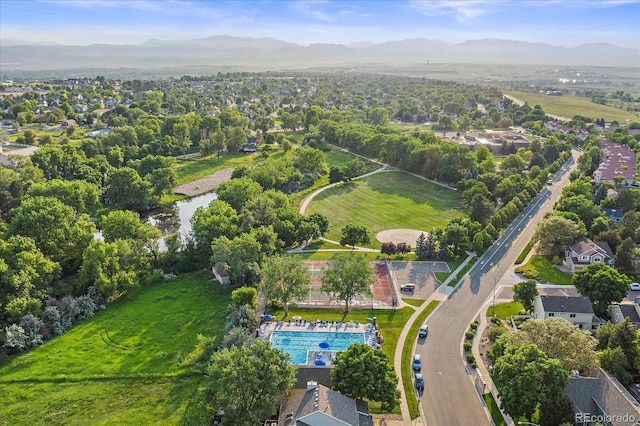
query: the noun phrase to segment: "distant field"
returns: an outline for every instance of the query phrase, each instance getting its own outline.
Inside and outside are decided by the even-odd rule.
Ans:
[[[444,227],[451,219],[463,216],[461,201],[458,193],[404,173],[396,172],[387,172],[373,175],[363,179],[328,189],[314,198],[309,205],[306,214],[321,213],[328,217],[330,225],[326,238],[338,241],[343,227],[348,223],[363,225],[368,229],[373,241],[378,232],[386,229],[403,228],[430,230],[434,227]],[[380,247],[380,243],[372,241],[372,247]]]
[[[616,120],[623,125],[627,120],[640,122],[640,114],[635,114],[605,105],[596,104],[585,98],[580,98],[572,96],[550,96],[539,94],[511,91],[505,91],[504,93],[526,102],[532,106],[540,105],[546,113],[563,117],[571,118],[576,115],[580,115],[594,119],[604,118],[607,123]]]
[[[226,309],[231,293],[212,280],[209,273],[203,272],[186,276],[172,282],[154,284],[140,289],[63,335],[49,341],[39,348],[13,358],[0,365],[0,424],[5,424],[3,420],[11,419],[11,424],[84,424],[88,423],[135,424],[176,424],[180,423],[197,388],[201,374],[194,368],[196,337],[199,333],[208,336],[222,336]]]

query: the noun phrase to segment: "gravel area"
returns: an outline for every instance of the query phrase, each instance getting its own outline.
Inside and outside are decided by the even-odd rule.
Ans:
[[[216,189],[222,182],[230,180],[234,168],[227,168],[199,179],[179,186],[174,189],[174,193],[190,196],[195,196],[210,192]]]

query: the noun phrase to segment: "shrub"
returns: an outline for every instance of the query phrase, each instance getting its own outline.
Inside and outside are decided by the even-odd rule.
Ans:
[[[33,348],[38,346],[43,343],[43,337],[41,333],[41,330],[44,324],[40,319],[30,314],[26,314],[21,320],[19,326],[23,330],[25,339],[25,349]]]
[[[488,330],[487,335],[489,339],[492,343],[496,341],[501,335],[508,331],[509,330],[505,327],[501,325],[497,325],[497,326],[492,327]]]
[[[475,358],[473,354],[471,353],[467,353],[465,357],[467,362],[470,363],[471,363],[475,362]]]
[[[5,329],[5,343],[2,345],[10,350],[10,351],[15,353],[20,352],[27,348],[27,341],[28,339],[24,332],[23,328],[15,324],[13,324],[6,328]]]
[[[470,351],[472,347],[472,343],[467,341],[466,340],[463,344],[463,348],[465,352],[469,352]]]
[[[60,312],[56,306],[48,306],[44,311],[42,315],[42,320],[44,324],[52,335],[60,335],[65,331],[61,324],[61,316]]]
[[[470,324],[470,328],[473,330],[477,330],[478,326],[478,322],[476,321],[475,321]]]
[[[248,342],[249,334],[247,329],[243,327],[233,327],[226,333],[223,340],[222,345],[227,348],[231,348],[232,346],[241,347]]]
[[[474,338],[475,334],[473,331],[467,331],[465,334],[465,338],[469,340],[472,340]]]
[[[96,306],[90,296],[85,295],[77,298],[71,310],[74,322],[79,322],[89,318],[93,316],[96,310]]]

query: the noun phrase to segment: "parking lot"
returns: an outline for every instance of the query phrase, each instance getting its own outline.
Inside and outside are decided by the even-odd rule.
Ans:
[[[446,262],[420,261],[406,262],[408,261],[390,261],[390,265],[392,280],[397,293],[401,297],[408,297],[422,299],[427,299],[438,288],[440,284],[435,277],[434,272],[451,272]],[[413,292],[407,291],[400,292],[400,284],[411,283],[415,284],[415,289]]]

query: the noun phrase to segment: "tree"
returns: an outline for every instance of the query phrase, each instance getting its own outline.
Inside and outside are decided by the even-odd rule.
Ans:
[[[388,257],[397,253],[397,251],[396,244],[392,242],[383,242],[381,248],[381,252],[382,254],[386,254],[387,256]]]
[[[232,291],[231,298],[232,296],[232,301],[235,306],[239,306],[248,305],[253,309],[257,309],[258,302],[257,299],[257,290],[252,287],[242,287]]]
[[[329,174],[329,182],[332,183],[336,183],[340,182],[344,179],[344,175],[343,170],[339,167],[334,165],[330,167]]]
[[[596,365],[595,350],[597,343],[596,339],[586,330],[581,330],[569,321],[562,318],[552,317],[544,320],[540,319],[532,319],[525,322],[521,328],[520,332],[510,333],[504,337],[509,345],[516,346],[527,344],[534,344],[549,357],[560,361],[564,369],[568,370],[587,371]]]
[[[606,347],[598,356],[599,365],[606,371],[610,373],[620,381],[624,385],[630,384],[632,380],[632,376],[629,372],[630,363],[621,347],[614,347],[616,348]]]
[[[494,377],[502,385],[498,395],[501,402],[501,407],[512,417],[524,417],[530,420],[539,403],[545,403],[558,397],[568,384],[569,373],[561,367],[560,361],[550,358],[533,343],[520,346],[508,346],[504,355],[498,358],[494,365]]]
[[[152,187],[151,183],[143,180],[135,169],[127,167],[123,167],[115,170],[110,173],[107,180],[107,187],[104,195],[115,205],[127,210],[146,211],[156,203],[151,194]]]
[[[347,163],[343,172],[344,179],[349,181],[355,179],[355,178],[364,174],[366,170],[366,164],[362,160],[358,158],[354,158]]]
[[[331,371],[331,380],[333,389],[354,399],[367,399],[382,402],[382,410],[392,410],[399,402],[400,392],[397,388],[398,378],[385,353],[374,349],[366,344],[353,344],[346,350],[338,353],[333,362],[334,367]]]
[[[477,194],[472,197],[470,204],[469,211],[469,217],[472,221],[476,221],[485,226],[493,213],[494,209],[494,205],[488,198],[481,194]]]
[[[529,280],[521,282],[514,284],[514,294],[513,298],[514,302],[520,302],[524,307],[526,312],[531,312],[533,309],[533,304],[535,297],[538,295],[538,291],[536,287],[536,280]]]
[[[309,147],[302,147],[295,152],[294,159],[294,166],[303,173],[315,173],[320,174],[324,172],[325,168],[324,161],[325,156],[323,152],[318,149]]]
[[[257,198],[263,191],[262,186],[254,180],[247,177],[234,179],[221,183],[217,189],[218,199],[227,202],[236,212],[240,212],[247,201]]]
[[[271,256],[266,259],[262,268],[261,274],[262,282],[262,289],[266,299],[278,302],[282,304],[285,318],[288,314],[288,308],[291,302],[300,301],[308,297],[311,289],[311,278],[308,270],[304,265],[302,259],[298,256]]]
[[[221,152],[227,148],[226,136],[224,132],[218,129],[210,138],[211,143],[212,142],[211,146],[212,150],[216,152],[218,160],[220,158]]]
[[[173,127],[173,132],[174,142],[177,148],[181,150],[183,155],[185,154],[187,149],[191,146],[192,142],[190,138],[189,124],[182,122],[176,123]]]
[[[139,214],[131,211],[114,210],[110,212],[107,216],[103,216],[101,222],[101,228],[103,237],[106,242],[114,242],[120,239],[133,241],[135,245],[141,243],[146,251],[153,256],[154,263],[157,262],[159,253],[159,242],[162,235],[160,230],[148,222],[141,222]]]
[[[244,233],[230,240],[226,235],[213,240],[212,247],[212,255],[211,260],[213,264],[229,271],[229,275],[231,282],[237,285],[243,285],[248,282],[252,282],[258,276],[259,270],[259,266],[262,260],[261,245],[252,234]]]
[[[173,168],[165,167],[156,169],[145,177],[145,180],[151,184],[151,192],[155,198],[159,199],[165,194],[171,194],[177,183],[177,174]]]
[[[635,247],[635,244],[632,238],[625,238],[617,248],[614,260],[614,264],[617,269],[627,272],[634,273],[635,271],[635,267],[634,263],[635,259],[634,251]]]
[[[243,426],[251,426],[262,422],[276,413],[276,397],[285,394],[295,383],[296,367],[290,364],[290,356],[281,351],[271,347],[269,343],[263,340],[256,340],[250,347],[246,346],[226,348],[214,353],[207,369],[209,402],[213,410],[224,410],[224,424]]]
[[[347,245],[351,245],[354,249],[356,244],[360,243],[365,245],[370,243],[370,237],[368,231],[365,226],[350,224],[346,224],[342,231],[342,235],[340,241],[340,245],[346,246]]]
[[[266,135],[267,131],[274,126],[274,120],[269,116],[262,115],[258,115],[255,119],[255,123],[254,125],[256,129],[261,131],[260,132],[264,135]]]
[[[539,420],[540,426],[552,426],[573,425],[575,420],[574,405],[570,398],[566,394],[562,394],[552,399],[547,399],[540,407],[540,415]]]
[[[94,225],[86,214],[78,216],[72,207],[67,206],[55,198],[38,196],[34,197],[26,197],[20,206],[12,210],[12,219],[9,225],[9,232],[14,235],[21,235],[32,238],[37,246],[45,256],[49,256],[52,260],[60,263],[64,270],[69,271],[75,270],[79,264],[84,250],[93,239],[93,235],[96,230]]]
[[[52,197],[57,199],[67,205],[73,207],[77,214],[79,215],[96,206],[99,201],[99,191],[97,185],[92,184],[85,181],[78,180],[70,181],[59,179],[55,179],[41,183],[35,183],[30,186],[26,194],[33,197],[37,196]]]
[[[245,129],[240,127],[225,127],[224,130],[226,144],[228,152],[236,152],[240,150],[245,143],[247,143],[247,137]]]
[[[336,254],[333,258],[328,268],[324,269],[321,279],[322,284],[321,291],[328,293],[331,297],[345,302],[345,313],[349,313],[349,305],[353,298],[358,295],[369,295],[371,291],[370,287],[376,280],[374,271],[368,263],[365,257],[351,253],[346,253],[342,252]]]
[[[238,216],[235,210],[226,202],[220,199],[216,199],[207,206],[197,208],[190,220],[192,229],[191,234],[195,242],[196,248],[202,259],[208,259],[212,256],[211,245],[216,238],[224,236],[231,238],[235,237],[238,233]]]
[[[136,284],[137,273],[144,271],[140,262],[136,261],[142,253],[137,256],[132,251],[132,247],[127,240],[120,240],[110,243],[94,240],[88,246],[83,255],[83,261],[78,274],[79,281],[85,289],[91,286],[95,286],[103,297],[108,299],[118,297]]]
[[[588,297],[591,301],[596,315],[604,316],[610,304],[616,302],[620,302],[627,294],[629,280],[626,276],[621,274],[616,270],[601,262],[597,262],[586,266],[585,268],[575,272],[572,279],[572,283],[581,295]]]
[[[572,244],[579,238],[585,235],[585,231],[581,229],[576,223],[569,219],[556,215],[552,215],[542,220],[537,226],[535,237],[538,241],[540,253],[550,255],[560,255]]]

